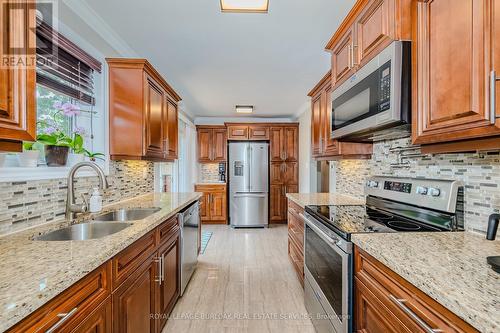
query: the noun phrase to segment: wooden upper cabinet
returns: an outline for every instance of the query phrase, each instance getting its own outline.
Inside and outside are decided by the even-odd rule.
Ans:
[[[283,161],[298,161],[298,125],[291,126],[283,123],[283,126],[275,127],[271,127],[269,131],[270,143],[270,158],[272,162]]]
[[[427,144],[486,137],[500,135],[500,120],[495,118],[499,116],[499,86],[498,81],[491,82],[493,71],[500,71],[500,52],[498,48],[500,13],[498,2],[487,0],[435,0],[425,2],[413,1],[414,24],[413,29],[413,120],[413,142],[417,144]],[[496,105],[491,105],[492,93],[496,94]],[[500,147],[500,140],[497,140],[497,148]]]
[[[35,68],[22,66],[21,62],[16,62],[8,68],[0,67],[0,151],[20,151],[22,140],[32,141],[36,139],[36,77]],[[21,53],[25,62],[35,58],[36,37],[34,31],[36,24],[35,11],[30,6],[32,2],[23,0],[15,3],[21,10],[5,13],[6,7],[3,2],[0,11],[0,33],[0,55],[11,55],[10,47],[16,48],[16,55]],[[8,36],[10,40],[3,40]],[[24,59],[25,54],[28,60]],[[6,35],[6,31],[11,32]]]
[[[298,145],[299,140],[298,133],[298,127],[297,126],[293,127],[284,127],[284,145],[283,149],[285,154],[285,161],[289,162],[293,162],[298,161],[298,152],[299,154]]]
[[[356,32],[356,41],[354,47],[356,53],[355,58],[360,66],[364,65],[367,61],[379,51],[387,46],[395,39],[394,32],[394,24],[395,16],[390,14],[394,11],[395,0],[371,0],[359,15],[356,20],[355,26]],[[356,62],[354,65],[358,65]]]
[[[355,63],[354,42],[355,38],[354,33],[354,28],[350,28],[352,29],[347,30],[345,34],[338,43],[332,51],[332,55],[331,59],[332,63],[332,79],[335,84],[339,84],[345,79],[354,73],[354,61]]]
[[[177,105],[173,102],[171,100],[167,99],[166,103],[167,107],[166,111],[167,113],[167,119],[164,125],[167,129],[167,135],[165,141],[167,146],[166,149],[167,155],[167,159],[174,160],[178,158],[178,112]]]
[[[269,128],[268,126],[254,125],[250,125],[249,128],[249,140],[269,140]]]
[[[145,79],[146,81],[145,109],[146,143],[144,156],[156,159],[160,159],[164,158],[166,153],[165,149],[164,130],[165,105],[164,100],[165,98],[161,87],[155,83],[154,79],[146,75]]]
[[[156,70],[151,65],[146,59],[107,58],[109,70],[109,101],[110,151],[111,159],[115,160],[124,159],[160,161],[171,161],[177,158],[177,129],[178,123],[177,104],[181,99]]]
[[[228,140],[248,140],[249,138],[249,130],[248,125],[227,125]]]
[[[282,127],[271,127],[269,131],[270,139],[270,160],[273,161],[283,161],[284,157],[282,148],[284,144],[284,140],[283,129]]]
[[[323,137],[321,131],[323,126],[322,125],[322,94],[317,94],[319,95],[313,97],[312,101],[311,110],[311,153],[313,157],[321,155],[321,146]]]
[[[226,162],[227,158],[227,131],[225,126],[197,126],[198,148],[198,161],[201,163],[217,163]]]

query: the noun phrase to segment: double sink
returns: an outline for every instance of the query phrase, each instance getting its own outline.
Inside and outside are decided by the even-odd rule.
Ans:
[[[131,226],[133,224],[127,222],[141,220],[157,212],[162,208],[140,208],[122,209],[111,211],[95,217],[88,221],[57,230],[35,238],[35,240],[44,241],[62,241],[87,240],[101,238],[118,232]]]

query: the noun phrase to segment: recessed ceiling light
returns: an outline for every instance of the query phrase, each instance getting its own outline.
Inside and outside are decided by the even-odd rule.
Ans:
[[[222,12],[229,12],[250,13],[267,13],[269,6],[269,0],[220,0],[220,3]]]
[[[237,113],[243,113],[248,114],[253,112],[253,109],[254,107],[250,105],[236,105],[236,107],[235,108]]]

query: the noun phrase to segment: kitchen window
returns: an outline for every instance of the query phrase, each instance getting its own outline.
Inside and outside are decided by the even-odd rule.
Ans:
[[[84,148],[90,153],[107,153],[105,144],[107,116],[105,106],[105,85],[101,62],[104,58],[101,54],[97,53],[82,37],[70,32],[71,37],[89,48],[97,58],[85,51],[72,41],[45,23],[39,21],[36,30],[37,44],[36,92],[37,112],[37,134],[49,133],[57,129],[73,139],[75,132],[82,135],[84,142]],[[70,168],[69,163],[64,167],[46,167],[42,151],[37,167],[20,167],[18,154],[7,154],[7,162],[0,175],[0,181],[15,181],[65,178]],[[107,171],[109,167],[104,155],[99,155],[98,163]],[[91,173],[83,171],[78,175],[85,175]],[[44,149],[42,145],[35,149]]]

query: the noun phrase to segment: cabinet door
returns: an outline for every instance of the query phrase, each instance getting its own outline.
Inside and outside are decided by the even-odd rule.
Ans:
[[[371,0],[364,9],[356,20],[356,42],[355,46],[356,56],[361,66],[368,62],[372,58],[381,50],[391,43],[394,38],[394,13],[394,0]]]
[[[276,222],[282,221],[286,219],[283,212],[284,208],[283,207],[283,203],[284,185],[270,185],[270,220]]]
[[[225,221],[226,219],[226,214],[227,207],[226,198],[226,193],[224,192],[212,192],[211,195],[211,211],[210,213],[212,222],[213,221]]]
[[[211,162],[212,160],[212,136],[213,130],[209,129],[198,129],[198,134],[197,132],[198,140],[198,161],[201,162]]]
[[[159,256],[162,261],[162,273],[160,274],[161,280],[159,287],[158,301],[160,318],[158,331],[160,332],[165,324],[168,316],[172,310],[180,294],[180,234],[178,231],[174,236],[167,241],[159,250]]]
[[[312,156],[320,156],[322,152],[321,142],[322,138],[322,104],[323,98],[321,93],[313,97],[311,107],[311,150]]]
[[[413,100],[413,139],[414,143],[422,144],[452,141],[496,135],[500,135],[500,121],[496,119],[490,104],[490,71],[494,69],[491,64],[498,65],[491,59],[491,55],[498,59],[498,54],[493,54],[492,46],[499,37],[494,35],[494,25],[492,19],[498,22],[499,18],[493,12],[493,7],[496,1],[482,0],[464,0],[460,1],[448,0],[425,1],[413,1],[415,17],[413,52],[414,64],[413,71],[414,85]]]
[[[230,140],[248,140],[249,136],[248,135],[248,126],[232,125],[227,126],[228,138]]]
[[[212,160],[215,162],[226,162],[227,158],[227,131],[224,129],[214,129],[213,132],[213,143],[212,147],[211,147],[213,151],[212,156]]]
[[[109,298],[96,309],[79,324],[71,333],[112,333],[112,315],[111,298]]]
[[[271,161],[283,161],[285,160],[283,148],[284,144],[284,129],[281,127],[272,127],[274,128],[270,128],[270,155]]]
[[[201,221],[209,221],[210,219],[210,215],[211,207],[210,203],[211,199],[211,194],[209,193],[203,193],[202,197],[200,199],[200,215]]]
[[[333,47],[332,52],[332,83],[335,85],[339,84],[349,76],[354,73],[354,62],[356,61],[354,58],[355,55],[353,50],[355,37],[354,34],[354,27],[348,30],[340,41]]]
[[[284,154],[284,160],[292,162],[298,161],[298,127],[286,127],[284,130],[284,148],[283,146]]]
[[[323,95],[322,111],[321,122],[323,124],[322,129],[322,134],[323,138],[322,145],[323,150],[322,153],[323,156],[333,156],[339,154],[339,144],[337,140],[331,139],[332,130],[331,129],[332,122],[331,117],[332,110],[331,99],[331,91],[332,93],[331,85],[327,85],[323,91],[322,95]]]
[[[287,163],[283,163],[284,174],[283,178],[285,179],[285,183],[288,185],[294,185],[298,184],[298,162],[285,162]]]
[[[268,140],[269,138],[269,127],[265,126],[251,125],[249,127],[249,139],[252,140]]]
[[[177,105],[171,101],[167,99],[166,108],[167,119],[164,124],[167,129],[167,136],[165,137],[167,156],[167,160],[174,160],[178,158],[178,114]]]
[[[146,129],[145,156],[155,158],[164,159],[166,156],[164,146],[164,129],[163,129],[165,102],[164,94],[161,88],[153,79],[146,75],[145,100],[145,117]]]
[[[281,162],[271,162],[270,165],[270,183],[273,184],[283,184],[285,183],[284,170],[285,163]]]
[[[25,140],[34,140],[36,135],[36,92],[35,83],[36,79],[35,68],[25,68],[20,64],[13,64],[7,68],[0,68],[0,150],[18,149],[21,145],[3,144],[2,140],[20,141]],[[24,62],[35,59],[36,38],[35,34],[36,20],[35,9],[30,7],[32,3],[24,0],[17,3],[15,7],[22,10],[9,10],[7,2],[2,2],[0,28],[1,33],[0,40],[0,54],[17,58],[9,48],[15,48],[16,54],[22,55]],[[23,58],[26,53],[27,59]]]
[[[154,254],[145,261],[143,265],[132,274],[129,277],[121,286],[116,289],[112,296],[113,304],[113,331],[116,333],[156,333],[156,321],[151,314],[155,314],[156,310],[156,299],[155,297],[157,289],[157,271],[156,267],[157,263],[154,260]]]

